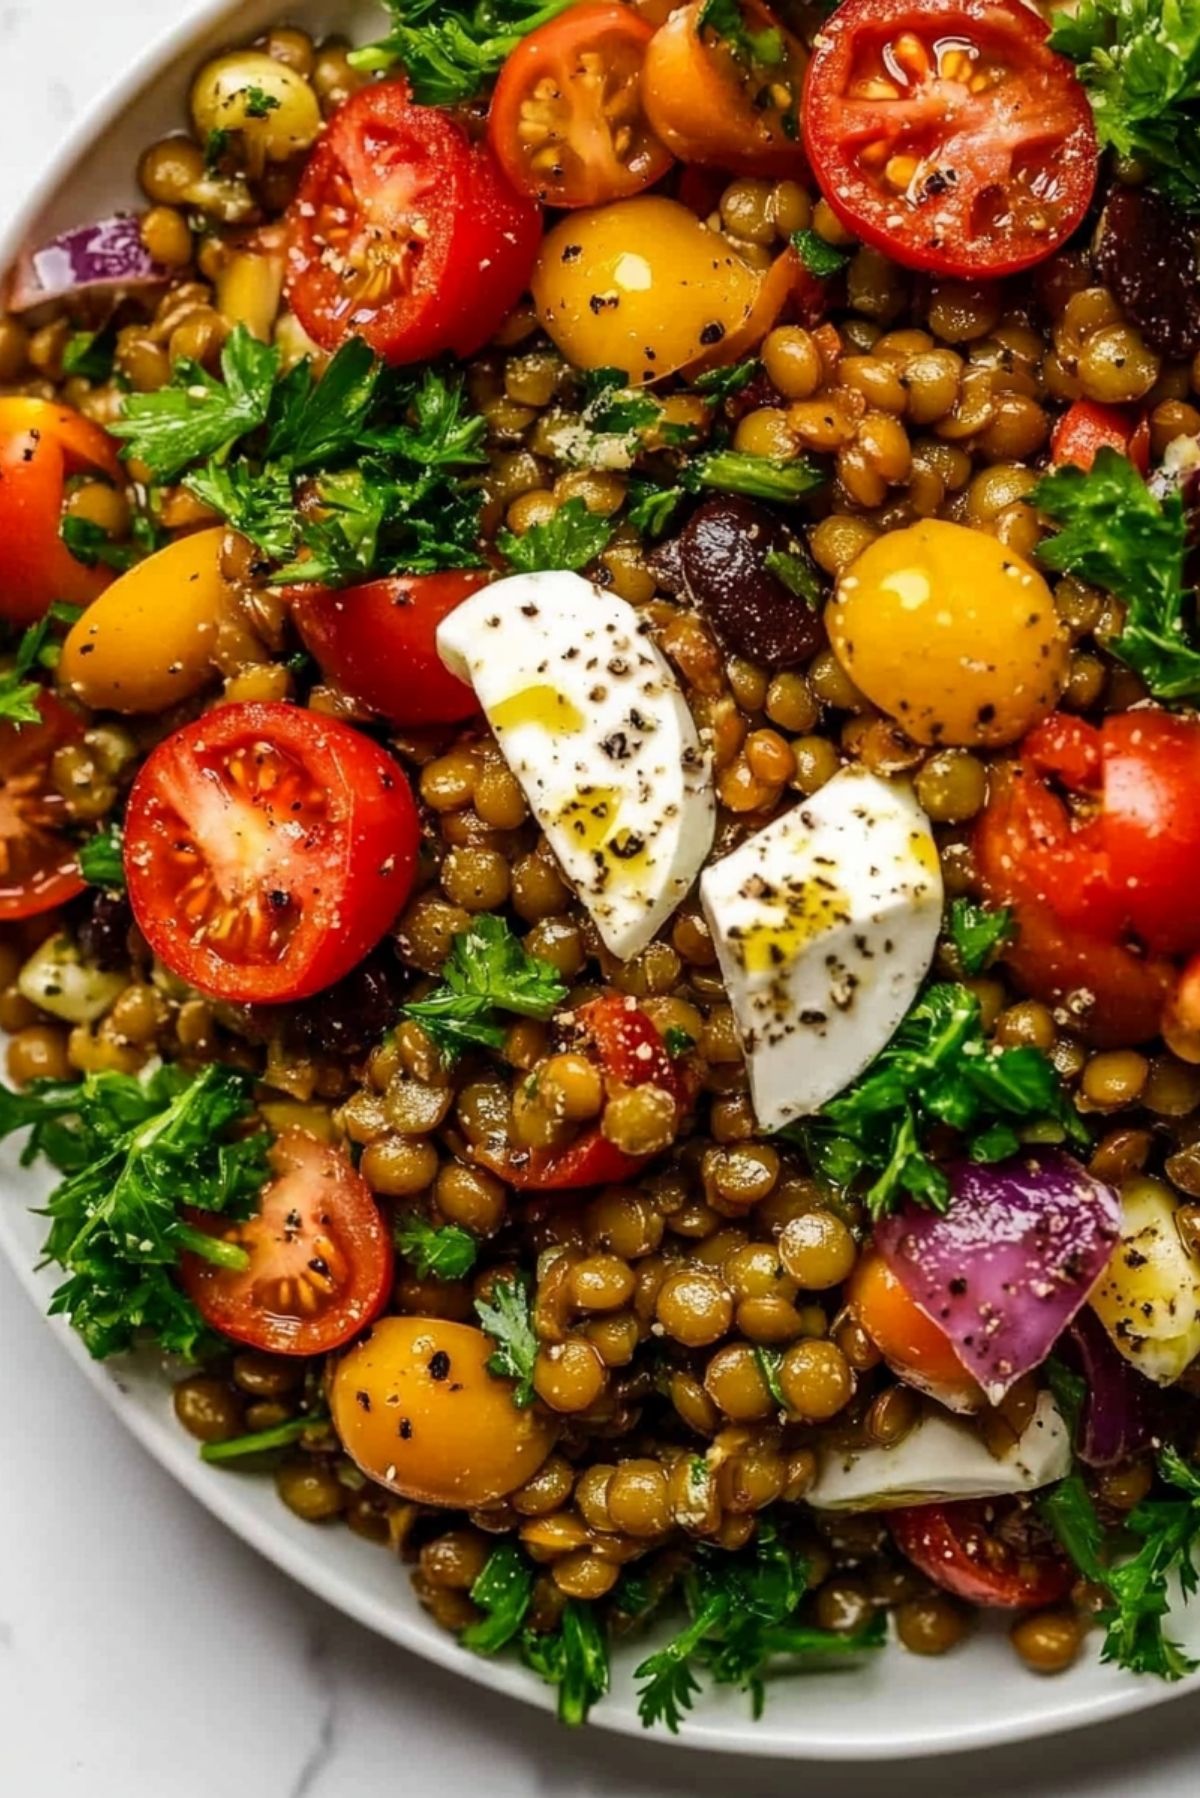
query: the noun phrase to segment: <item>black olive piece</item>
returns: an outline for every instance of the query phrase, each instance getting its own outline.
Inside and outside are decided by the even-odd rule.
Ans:
[[[1125,314],[1153,348],[1174,359],[1188,358],[1200,351],[1200,229],[1166,199],[1149,188],[1114,185],[1100,220],[1095,252],[1098,268]]]

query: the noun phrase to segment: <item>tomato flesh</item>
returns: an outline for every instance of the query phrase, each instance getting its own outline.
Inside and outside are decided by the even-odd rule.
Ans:
[[[1048,28],[1024,0],[908,0],[883,8],[874,0],[845,0],[820,31],[806,81],[803,113],[806,150],[824,196],[843,224],[862,240],[907,266],[967,278],[1015,273],[1047,258],[1071,235],[1087,211],[1097,177],[1098,150],[1090,102],[1069,61],[1047,47]]]
[[[937,1585],[969,1603],[987,1608],[1008,1609],[1041,1608],[1065,1598],[1075,1580],[1072,1570],[1063,1558],[1041,1550],[1023,1553],[997,1532],[995,1507],[978,1500],[897,1509],[887,1518],[895,1541],[902,1554]]]
[[[802,174],[806,161],[799,141],[798,106],[808,58],[802,44],[760,0],[735,0],[732,25],[718,30],[704,0],[678,7],[657,31],[647,53],[643,85],[645,107],[652,126],[669,149],[684,163],[764,176]]]
[[[379,941],[405,902],[414,876],[419,827],[411,791],[399,766],[376,743],[341,723],[283,703],[226,705],[164,739],[143,765],[130,796],[125,833],[125,862],[131,903],[144,936],[166,965],[202,991],[236,1002],[275,1003],[309,996],[346,975]]]
[[[306,1133],[292,1129],[277,1139],[271,1154],[278,1176],[265,1188],[258,1213],[243,1223],[193,1210],[187,1218],[193,1227],[243,1250],[250,1259],[245,1270],[232,1270],[190,1253],[181,1258],[181,1283],[210,1326],[226,1336],[269,1353],[300,1356],[318,1355],[340,1348],[381,1312],[389,1298],[394,1273],[391,1235],[367,1184],[344,1157]]]
[[[529,199],[516,193],[487,146],[472,146],[463,129],[443,111],[410,103],[406,81],[392,80],[364,87],[341,106],[309,161],[288,216],[287,293],[298,319],[317,343],[329,350],[356,333],[389,363],[408,363],[450,352],[466,357],[487,342],[526,288],[541,238],[541,212]]]
[[[665,174],[674,158],[648,125],[641,99],[642,69],[654,30],[622,4],[585,0],[524,38],[503,66],[492,98],[488,130],[493,151],[516,191],[560,209],[601,204],[638,193]]]
[[[56,749],[81,739],[85,729],[79,717],[52,694],[44,691],[37,701],[42,720],[36,724],[0,723],[0,920],[14,920],[39,914],[67,902],[85,888],[72,845],[61,829],[69,822],[65,801],[50,785],[50,763]]]
[[[38,620],[55,600],[87,605],[112,581],[112,572],[102,567],[88,568],[72,555],[60,536],[66,477],[86,471],[105,475],[116,484],[124,478],[112,442],[102,430],[66,407],[22,396],[0,397],[0,617],[25,626]]]
[[[872,1250],[860,1257],[847,1289],[847,1305],[864,1332],[870,1337],[892,1369],[915,1386],[970,1403],[982,1400],[978,1384],[967,1372],[945,1333],[924,1313],[880,1255]]]
[[[1150,428],[1148,416],[1139,420],[1128,409],[1080,399],[1070,406],[1056,426],[1051,439],[1051,460],[1054,466],[1073,465],[1090,471],[1100,448],[1108,447],[1129,458],[1143,476],[1148,472],[1150,457]]]
[[[343,691],[396,726],[415,727],[459,722],[477,714],[479,708],[472,689],[445,668],[436,650],[436,631],[443,618],[489,580],[489,570],[388,577],[346,590],[303,585],[290,592],[291,613],[304,644],[326,673]]]

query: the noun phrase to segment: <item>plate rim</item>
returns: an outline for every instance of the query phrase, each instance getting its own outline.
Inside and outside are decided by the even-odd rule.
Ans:
[[[77,1367],[140,1447],[209,1514],[303,1588],[363,1627],[451,1673],[544,1712],[553,1711],[553,1695],[522,1667],[469,1654],[433,1623],[409,1617],[382,1594],[375,1602],[323,1560],[317,1531],[312,1550],[288,1539],[240,1496],[242,1485],[198,1460],[181,1430],[178,1438],[125,1394],[120,1375],[121,1359],[97,1363],[65,1322],[45,1315],[45,1281],[31,1265],[8,1206],[34,1209],[6,1177],[0,1211],[0,1247],[20,1286]],[[591,1725],[657,1748],[674,1746],[779,1761],[873,1762],[939,1757],[1067,1733],[1155,1707],[1200,1689],[1200,1675],[1170,1685],[1132,1676],[1106,1690],[1074,1696],[1066,1686],[1057,1704],[1032,1707],[1017,1703],[1002,1718],[976,1717],[957,1721],[952,1729],[922,1720],[923,1734],[897,1732],[862,1743],[845,1730],[821,1732],[799,1715],[794,1736],[762,1738],[751,1718],[742,1723],[723,1715],[706,1724],[702,1704],[676,1736],[644,1730],[631,1708],[608,1699],[595,1709]],[[194,0],[187,15],[152,33],[142,50],[77,115],[50,160],[41,166],[0,237],[0,277],[12,267],[36,218],[59,193],[79,158],[140,99],[153,80],[171,73],[224,20],[235,33],[242,0]],[[279,0],[280,17],[287,14],[286,0]]]

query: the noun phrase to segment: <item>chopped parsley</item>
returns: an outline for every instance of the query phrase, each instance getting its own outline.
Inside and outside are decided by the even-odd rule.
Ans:
[[[652,394],[629,387],[627,372],[613,368],[603,368],[588,372],[585,377],[585,400],[582,417],[589,429],[598,433],[624,435],[633,434],[656,424],[661,412],[660,403]]]
[[[216,127],[208,132],[204,146],[204,168],[207,175],[217,174],[221,163],[228,152],[232,141],[232,134],[228,129]]]
[[[105,566],[118,572],[124,572],[142,558],[140,548],[134,543],[114,543],[102,526],[95,521],[68,513],[61,520],[60,537],[72,555],[86,567]]]
[[[807,271],[816,278],[827,279],[842,273],[852,260],[853,251],[827,243],[815,230],[804,228],[793,233],[791,241]]]
[[[720,402],[739,393],[753,380],[760,370],[761,364],[755,357],[739,363],[711,369],[696,377],[692,384],[695,391]]]
[[[674,1060],[683,1058],[696,1047],[696,1039],[687,1031],[677,1026],[669,1026],[664,1035],[664,1042],[668,1055]]]
[[[0,1087],[0,1137],[31,1125],[24,1163],[43,1156],[65,1175],[46,1203],[51,1226],[42,1253],[67,1275],[53,1296],[50,1312],[67,1316],[92,1355],[99,1359],[130,1347],[142,1334],[152,1337],[165,1351],[193,1359],[214,1344],[201,1315],[173,1278],[183,1249],[222,1266],[239,1269],[247,1264],[245,1251],[186,1222],[183,1205],[240,1219],[253,1213],[267,1174],[265,1133],[230,1138],[230,1130],[252,1118],[248,1079],[234,1070],[212,1063],[194,1075],[167,1064],[143,1079],[115,1072],[94,1073],[79,1083],[40,1081],[21,1093]]]
[[[497,546],[514,571],[524,573],[546,570],[581,570],[596,559],[608,545],[615,529],[610,521],[589,511],[582,499],[572,497],[545,521],[534,525],[521,536],[505,529],[497,535]]]
[[[112,376],[115,351],[115,332],[107,329],[96,331],[76,331],[68,338],[63,354],[63,371],[66,376],[81,377],[95,383],[107,382]]]
[[[697,28],[701,33],[706,30],[721,38],[741,61],[764,68],[777,68],[787,60],[787,49],[783,34],[776,26],[755,31],[749,26],[740,0],[705,0],[698,15]]]
[[[524,1281],[518,1277],[497,1278],[493,1283],[489,1297],[475,1299],[475,1309],[481,1327],[498,1345],[487,1363],[488,1370],[497,1377],[512,1379],[516,1384],[512,1402],[519,1409],[527,1409],[534,1400],[533,1375],[539,1344],[533,1328],[529,1290]]]
[[[535,1575],[534,1567],[514,1543],[504,1542],[494,1549],[471,1587],[470,1598],[485,1615],[465,1629],[460,1638],[463,1646],[484,1657],[496,1654],[520,1633],[532,1603]]]
[[[658,538],[664,535],[687,496],[682,485],[662,486],[636,476],[630,482],[628,491],[629,503],[627,515],[630,523],[643,534],[652,538]]]
[[[557,970],[549,963],[529,954],[504,920],[493,914],[482,914],[453,939],[452,951],[442,969],[442,985],[426,998],[406,1004],[404,1014],[418,1022],[445,1058],[451,1060],[469,1047],[501,1048],[507,1027],[496,1013],[504,1011],[539,1020],[548,1019],[568,994]]]
[[[435,1226],[415,1211],[400,1218],[394,1232],[394,1244],[400,1255],[410,1263],[419,1279],[433,1278],[449,1281],[462,1279],[474,1266],[478,1252],[478,1240],[472,1233],[457,1225]]]
[[[281,106],[278,97],[271,95],[258,85],[252,84],[242,91],[247,118],[262,119]]]
[[[402,65],[415,101],[424,105],[449,106],[474,98],[499,69],[523,38],[567,9],[575,0],[548,0],[540,7],[530,6],[527,0],[476,0],[476,4],[461,4],[459,0],[383,0],[392,18],[392,28],[381,40],[349,53],[350,64],[362,73],[372,74]]]
[[[123,834],[119,825],[111,824],[99,830],[80,847],[77,858],[80,872],[89,883],[110,891],[125,891],[126,879],[123,858]]]
[[[812,610],[817,610],[824,602],[825,592],[817,567],[800,544],[796,541],[791,548],[769,550],[764,559],[764,567],[772,574],[796,597],[800,598]]]
[[[1149,489],[1129,460],[1108,446],[1101,448],[1090,471],[1066,465],[1044,477],[1031,495],[1031,503],[1062,528],[1038,546],[1038,559],[1049,569],[1074,574],[1116,595],[1127,607],[1123,629],[1106,647],[1141,677],[1154,697],[1174,702],[1200,696],[1200,651],[1184,620],[1185,576],[1188,530],[1182,497],[1174,491],[1161,500]]]
[[[55,602],[39,620],[25,630],[20,639],[12,665],[0,674],[0,720],[14,725],[35,724],[41,721],[40,698],[43,688],[34,675],[35,671],[52,669],[58,662],[59,645],[50,638],[51,626],[56,623],[73,624],[80,614],[80,609],[65,602]]]
[[[586,1722],[592,1706],[604,1696],[609,1688],[610,1672],[607,1639],[595,1605],[575,1600],[568,1600],[556,1630],[542,1635],[528,1628],[522,1636],[521,1651],[525,1664],[558,1689],[558,1720],[573,1728]]]
[[[973,977],[981,974],[1001,948],[1012,939],[1016,929],[1014,915],[1010,908],[994,908],[976,903],[966,898],[956,898],[952,903],[950,917],[950,935],[959,968],[963,974]]]
[[[257,340],[243,325],[238,325],[224,344],[221,357],[221,380],[209,375],[195,360],[183,359],[174,366],[170,384],[154,393],[130,393],[123,398],[121,416],[108,427],[111,434],[125,441],[127,454],[146,464],[156,481],[176,480],[190,466],[211,456],[227,457],[237,441],[265,424],[272,401],[280,363],[279,349]]]
[[[768,1345],[754,1344],[753,1351],[755,1362],[774,1403],[783,1410],[788,1410],[787,1401],[779,1381],[779,1373],[783,1357],[781,1351]]]
[[[321,1432],[329,1422],[324,1415],[313,1413],[290,1419],[265,1429],[222,1441],[206,1443],[200,1448],[200,1458],[207,1463],[219,1464],[259,1457],[289,1446],[310,1434]]]
[[[786,461],[729,450],[714,450],[696,458],[684,471],[682,483],[686,490],[713,489],[765,500],[785,503],[802,498],[824,484],[828,477],[822,469],[803,458]]]
[[[950,1197],[949,1180],[924,1147],[930,1131],[941,1124],[961,1133],[972,1160],[994,1163],[1016,1153],[1022,1144],[1018,1126],[1051,1123],[1062,1136],[1082,1148],[1090,1141],[1082,1121],[1064,1093],[1055,1067],[1034,1047],[994,1048],[983,1037],[978,999],[964,986],[946,983],[931,986],[914,1005],[887,1046],[853,1085],[826,1104],[810,1125],[788,1127],[784,1137],[802,1142],[817,1175],[839,1189],[869,1176],[864,1200],[872,1216],[879,1219],[907,1198],[935,1210],[946,1210]]]

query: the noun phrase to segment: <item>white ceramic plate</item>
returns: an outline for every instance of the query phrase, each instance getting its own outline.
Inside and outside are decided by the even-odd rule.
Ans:
[[[1041,1681],[1020,1668],[999,1627],[985,1628],[948,1662],[931,1663],[893,1647],[851,1671],[780,1681],[771,1688],[764,1718],[753,1723],[742,1695],[725,1692],[704,1697],[679,1739],[692,1747],[803,1759],[889,1759],[970,1749],[1067,1730],[1153,1705],[1198,1682],[1173,1687],[1125,1675],[1090,1658],[1064,1677]],[[166,1370],[153,1356],[94,1364],[70,1329],[54,1323],[64,1345],[141,1444],[218,1518],[302,1584],[379,1634],[491,1688],[547,1709],[554,1700],[536,1678],[514,1663],[484,1661],[463,1651],[425,1616],[410,1591],[407,1571],[385,1552],[343,1530],[315,1530],[280,1505],[270,1481],[206,1466],[172,1416]],[[381,20],[377,7],[353,0],[214,0],[185,24],[154,44],[81,121],[0,246],[0,272],[27,246],[35,246],[60,229],[139,202],[132,174],[144,145],[182,124],[188,80],[201,56],[231,40],[245,39],[276,18],[363,38],[377,33]],[[12,1143],[0,1145],[0,1244],[35,1303],[44,1311],[55,1281],[52,1271],[35,1272],[44,1222],[32,1213],[50,1184],[44,1172],[21,1169]],[[612,1695],[594,1711],[595,1725],[639,1736],[631,1673],[636,1654],[619,1655]],[[1200,1609],[1179,1619],[1176,1634],[1200,1652]]]

